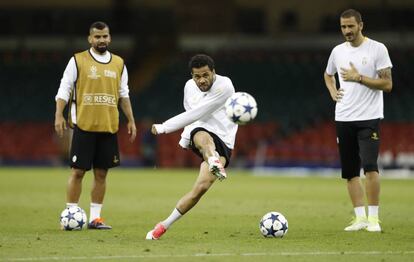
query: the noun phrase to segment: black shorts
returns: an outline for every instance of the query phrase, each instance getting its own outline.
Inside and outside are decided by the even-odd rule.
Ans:
[[[70,167],[86,170],[90,170],[93,165],[93,168],[108,169],[120,165],[119,152],[118,147],[117,134],[98,132],[90,132],[84,131],[75,126],[74,129],[72,142],[70,156]]]
[[[226,159],[226,161],[225,168],[229,165],[232,152],[232,150],[228,148],[224,142],[215,134],[203,128],[199,128],[192,129],[190,136],[190,147],[195,154],[196,154],[203,159],[203,157],[199,150],[195,147],[193,140],[194,135],[198,132],[200,131],[204,131],[210,134],[213,139],[218,154]]]
[[[378,166],[377,161],[379,153],[380,138],[379,133],[379,127],[380,119],[376,119],[372,120],[346,122],[336,121],[336,128],[338,141],[338,145],[342,169],[342,178],[349,179],[360,175],[361,164],[364,170],[364,173],[374,171],[378,171]]]

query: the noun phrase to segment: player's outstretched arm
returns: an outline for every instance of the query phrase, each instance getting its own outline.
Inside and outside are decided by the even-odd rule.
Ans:
[[[180,129],[202,118],[211,114],[218,109],[223,106],[225,102],[234,92],[234,88],[229,86],[225,87],[217,88],[216,92],[211,96],[207,98],[200,102],[197,106],[171,118],[159,125],[155,125],[158,134],[163,133],[170,133]]]

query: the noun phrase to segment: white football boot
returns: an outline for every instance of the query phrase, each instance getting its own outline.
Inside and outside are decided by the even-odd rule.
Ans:
[[[378,218],[379,217],[368,216],[368,224],[366,228],[366,231],[373,232],[381,232],[380,222]]]
[[[356,217],[351,221],[350,225],[345,228],[344,230],[349,232],[350,231],[357,231],[361,230],[366,229],[368,225],[368,221],[366,217],[364,216],[359,216],[361,217]]]

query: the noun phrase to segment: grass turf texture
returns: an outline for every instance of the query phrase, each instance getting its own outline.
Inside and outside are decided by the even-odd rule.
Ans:
[[[344,181],[338,178],[308,177],[289,177],[281,176],[265,177],[251,176],[249,172],[228,170],[229,178],[223,182],[217,182],[201,200],[198,205],[171,227],[160,241],[144,241],[146,234],[155,224],[169,215],[179,198],[191,188],[199,171],[194,170],[112,169],[109,175],[106,198],[102,214],[108,224],[114,226],[112,231],[81,230],[73,233],[59,230],[59,216],[65,205],[65,192],[69,169],[39,168],[0,168],[0,261],[48,261],[52,260],[101,261],[126,261],[131,260],[160,261],[279,261],[414,261],[414,210],[412,202],[414,198],[414,180],[402,180],[382,179],[382,185],[380,217],[383,221],[383,233],[356,232],[343,232],[353,213],[348,197]],[[282,239],[267,239],[261,236],[258,226],[261,216],[270,211],[278,211],[285,215],[289,222],[289,233]],[[85,178],[80,205],[89,214],[89,199],[92,176],[89,171]]]

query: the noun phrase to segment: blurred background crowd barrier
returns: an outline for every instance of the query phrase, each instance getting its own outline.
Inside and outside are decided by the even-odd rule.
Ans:
[[[334,107],[323,81],[323,74],[331,49],[343,41],[339,25],[339,14],[348,7],[361,11],[365,24],[363,32],[366,36],[382,42],[387,46],[394,66],[393,75],[394,88],[391,94],[384,94],[385,116],[381,129],[381,145],[379,162],[381,167],[414,169],[414,18],[414,1],[382,0],[353,1],[343,0],[332,1],[318,0],[311,1],[231,0],[192,1],[188,0],[124,0],[100,1],[96,0],[70,1],[35,0],[0,1],[0,81],[1,85],[0,122],[0,165],[62,165],[67,161],[70,134],[64,139],[57,138],[54,131],[55,96],[66,64],[74,53],[88,48],[87,37],[90,24],[101,19],[110,25],[113,42],[109,50],[124,57],[129,73],[130,94],[138,129],[138,140],[130,145],[123,121],[119,134],[121,155],[125,166],[191,167],[199,165],[199,159],[178,147],[180,132],[156,137],[148,132],[152,123],[161,122],[182,111],[183,86],[190,75],[187,66],[189,58],[196,53],[207,53],[215,59],[217,73],[231,77],[237,91],[250,92],[256,99],[260,109],[255,123],[239,128],[232,167],[338,167],[339,163],[333,119]]]

